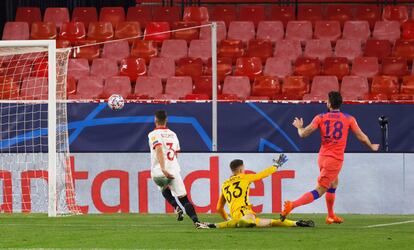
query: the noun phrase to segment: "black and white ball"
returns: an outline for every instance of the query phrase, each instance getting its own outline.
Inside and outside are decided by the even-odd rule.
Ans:
[[[125,102],[122,96],[117,94],[114,94],[110,96],[108,100],[108,106],[113,110],[119,110],[123,108],[125,104]]]

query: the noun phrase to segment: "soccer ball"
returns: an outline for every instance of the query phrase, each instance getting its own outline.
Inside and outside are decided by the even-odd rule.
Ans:
[[[123,108],[125,103],[125,102],[122,96],[117,94],[114,94],[110,96],[108,100],[108,106],[113,110],[119,110]]]

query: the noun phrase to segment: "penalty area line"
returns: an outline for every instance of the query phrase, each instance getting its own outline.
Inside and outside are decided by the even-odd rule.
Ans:
[[[380,224],[365,226],[364,228],[372,228],[383,227],[397,225],[412,223],[414,223],[414,220],[407,220],[409,221],[396,222],[392,223]]]

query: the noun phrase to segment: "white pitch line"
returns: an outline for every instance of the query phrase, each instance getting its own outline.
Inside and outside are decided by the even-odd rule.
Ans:
[[[414,222],[414,220],[409,220],[407,221],[397,222],[393,223],[381,224],[366,226],[366,228],[370,228],[383,227],[395,225],[405,224],[412,223]]]

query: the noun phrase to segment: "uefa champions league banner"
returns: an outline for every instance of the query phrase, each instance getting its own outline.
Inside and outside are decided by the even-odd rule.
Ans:
[[[166,109],[169,115],[169,128],[176,132],[180,140],[182,151],[187,152],[211,152],[212,144],[211,133],[212,127],[211,103],[181,103],[163,104],[127,103],[123,109],[118,111],[110,110],[105,103],[70,103],[68,107],[69,130],[70,134],[69,143],[72,152],[145,152],[149,151],[147,134],[154,128],[153,121],[153,115],[156,109]],[[220,152],[317,152],[321,143],[318,132],[305,139],[300,139],[295,128],[291,125],[294,117],[303,117],[306,124],[310,122],[315,115],[327,111],[325,104],[265,103],[218,103],[218,148]],[[412,117],[414,105],[410,104],[349,104],[343,106],[342,111],[355,116],[360,126],[369,136],[373,142],[381,143],[381,132],[377,117],[384,115],[389,118],[389,144],[391,152],[414,152],[414,121]],[[347,152],[365,152],[369,151],[352,134],[348,141]]]
[[[76,192],[76,203],[84,213],[163,213],[173,211],[166,204],[160,192],[150,178],[150,157],[148,153],[77,153],[72,156],[72,166]],[[343,168],[339,178],[340,185],[337,191],[337,199],[335,203],[335,212],[342,213],[382,214],[414,214],[414,154],[399,154],[361,153],[359,154],[346,154]],[[271,165],[274,154],[266,153],[222,153],[215,155],[207,153],[181,153],[178,158],[182,169],[181,173],[189,196],[199,213],[215,213],[221,183],[231,175],[228,165],[230,161],[236,158],[243,159],[247,170],[254,172],[258,172]],[[318,175],[317,154],[311,153],[290,153],[288,162],[280,170],[269,177],[251,184],[250,199],[256,212],[271,213],[280,213],[284,199],[295,199],[305,192],[314,189]],[[21,212],[24,198],[26,212],[47,212],[47,167],[34,164],[27,169],[19,169],[13,168],[9,171],[3,171],[0,176],[0,198],[6,192],[12,193],[12,206],[10,212]],[[326,213],[325,199],[322,198],[312,204],[298,208],[294,213]],[[31,175],[27,173],[43,169],[43,175]],[[0,211],[5,212],[6,207],[4,198],[0,203]]]

